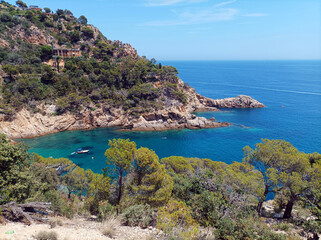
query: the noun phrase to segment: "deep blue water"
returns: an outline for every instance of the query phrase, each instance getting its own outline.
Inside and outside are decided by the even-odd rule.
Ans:
[[[192,157],[209,158],[215,161],[222,161],[228,163],[235,161],[241,161],[243,156],[242,148],[247,145],[253,146],[263,138],[276,139],[284,139],[290,142],[301,151],[308,152],[321,152],[321,61],[173,61],[162,63],[174,66],[178,69],[181,78],[195,88],[198,93],[211,98],[222,98],[236,96],[240,94],[249,95],[265,104],[266,108],[258,109],[224,110],[220,112],[199,113],[199,115],[215,118],[220,121],[226,121],[236,124],[230,127],[215,129],[189,130],[173,130],[161,132],[126,132],[115,129],[97,129],[89,131],[75,131],[58,133],[32,139],[24,139],[25,143],[31,147],[30,151],[38,153],[46,157],[68,157],[85,169],[90,168],[96,172],[100,172],[105,165],[104,153],[108,146],[108,139],[117,138],[129,138],[136,142],[138,146],[143,146],[154,150],[160,158],[173,155]],[[69,155],[79,147],[88,147],[92,153],[88,155]]]

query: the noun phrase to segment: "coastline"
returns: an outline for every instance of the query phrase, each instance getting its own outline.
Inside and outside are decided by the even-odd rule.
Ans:
[[[6,134],[10,139],[33,138],[63,131],[82,130],[88,130],[105,127],[116,127],[122,130],[131,131],[161,131],[173,129],[193,129],[214,128],[230,126],[229,122],[216,122],[215,119],[209,119],[202,117],[197,117],[193,112],[206,111],[220,111],[219,108],[261,108],[266,106],[249,96],[241,95],[233,98],[219,99],[214,100],[197,94],[194,89],[190,89],[188,104],[184,105],[175,103],[165,109],[143,114],[138,118],[133,117],[130,112],[125,112],[121,107],[116,108],[105,105],[98,109],[94,110],[87,108],[76,114],[66,113],[58,116],[54,115],[55,105],[42,105],[41,108],[45,115],[38,113],[34,114],[25,109],[18,112],[12,121],[0,121],[0,132]]]

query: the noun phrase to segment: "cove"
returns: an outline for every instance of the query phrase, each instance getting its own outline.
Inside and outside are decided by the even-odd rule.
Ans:
[[[86,131],[81,130],[57,133],[36,138],[19,140],[30,146],[30,150],[46,157],[67,157],[85,169],[89,168],[96,172],[100,172],[102,168],[106,166],[104,153],[108,147],[108,140],[114,138],[127,138],[136,142],[138,147],[143,146],[154,150],[160,158],[174,155],[189,157],[209,158],[215,161],[222,161],[228,163],[235,161],[241,161],[243,156],[242,148],[247,145],[253,146],[263,138],[276,139],[283,139],[290,142],[301,151],[307,152],[321,152],[321,61],[175,61],[162,63],[174,66],[178,69],[181,78],[195,88],[197,92],[207,97],[216,98],[234,97],[241,94],[248,95],[265,104],[267,108],[257,109],[224,109],[220,112],[202,112],[196,114],[207,118],[214,117],[219,121],[231,122],[233,126],[215,129],[187,130],[172,130],[157,132],[133,132],[121,131],[117,129],[103,128]],[[69,155],[81,147],[90,149],[90,155]]]

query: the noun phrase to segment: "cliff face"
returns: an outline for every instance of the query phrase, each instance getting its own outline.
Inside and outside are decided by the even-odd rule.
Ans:
[[[86,109],[76,114],[67,113],[57,116],[53,115],[56,105],[45,105],[41,106],[42,110],[47,113],[44,115],[39,113],[33,114],[29,111],[25,109],[18,112],[12,121],[6,121],[0,118],[0,132],[4,133],[10,138],[24,138],[35,137],[51,133],[69,130],[84,129],[88,129],[100,127],[119,127],[123,129],[146,131],[187,128],[191,129],[210,128],[229,126],[229,123],[216,122],[215,119],[207,119],[203,117],[198,117],[193,114],[194,111],[219,111],[218,108],[259,108],[264,107],[264,105],[248,96],[239,96],[232,98],[214,100],[209,98],[204,97],[191,90],[189,97],[189,104],[183,105],[176,101],[171,102],[171,106],[163,110],[154,111],[142,115],[138,118],[133,117],[121,108],[116,108],[105,105],[104,107],[94,110]]]

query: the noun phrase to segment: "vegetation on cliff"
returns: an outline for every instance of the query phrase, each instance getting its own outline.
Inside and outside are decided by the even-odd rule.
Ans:
[[[40,111],[38,107],[41,102],[57,105],[57,115],[67,111],[77,113],[83,108],[96,108],[102,105],[121,107],[135,116],[153,109],[162,109],[167,101],[171,99],[186,104],[186,97],[184,93],[184,87],[178,84],[177,70],[173,67],[156,64],[156,59],[149,60],[144,57],[139,57],[135,49],[130,46],[119,41],[111,41],[101,34],[98,29],[88,24],[85,15],[76,19],[69,10],[63,10],[59,9],[54,13],[46,7],[44,12],[34,8],[26,8],[24,2],[18,1],[16,7],[2,1],[0,5],[0,74],[3,79],[1,90],[1,97],[0,111],[10,119],[18,109],[25,107],[34,112]]]
[[[315,236],[321,230],[321,197],[321,154],[307,154],[300,152],[289,143],[282,140],[264,140],[253,149],[245,146],[243,162],[235,162],[229,165],[222,162],[216,162],[209,159],[187,158],[173,156],[159,160],[155,152],[146,148],[136,148],[136,144],[128,140],[120,139],[109,141],[109,147],[106,152],[107,165],[101,174],[80,168],[67,159],[44,158],[35,154],[31,156],[23,145],[13,145],[5,137],[1,135],[0,154],[0,203],[4,204],[13,201],[20,203],[35,201],[50,201],[55,214],[71,217],[75,215],[97,215],[100,221],[113,214],[120,214],[124,225],[144,227],[155,226],[163,231],[169,239],[203,239],[205,228],[211,231],[216,239],[286,239],[285,235],[274,233],[273,229],[289,229],[292,224]],[[282,214],[284,220],[275,225],[265,225],[272,220],[259,217],[270,217],[266,209],[262,208],[262,203],[266,198],[266,191],[274,193],[274,210]],[[289,230],[288,239],[293,237]],[[303,217],[308,213],[310,217]]]

